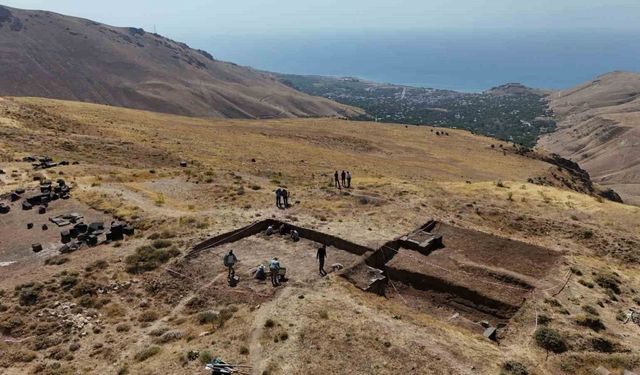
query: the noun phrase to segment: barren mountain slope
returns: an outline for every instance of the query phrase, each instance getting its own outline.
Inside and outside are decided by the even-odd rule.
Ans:
[[[324,119],[234,120],[192,118],[91,104],[34,98],[0,98],[0,179],[0,201],[11,206],[11,211],[0,215],[0,373],[5,374],[198,374],[211,356],[219,356],[250,374],[491,374],[523,374],[590,374],[601,365],[616,374],[640,368],[640,325],[623,323],[625,312],[639,301],[640,209],[576,192],[580,185],[564,167],[547,163],[534,154],[513,153],[513,146],[458,130]],[[385,297],[361,290],[330,267],[337,262],[347,267],[363,258],[329,246],[326,277],[319,276],[315,255],[318,242],[260,234],[204,251],[196,258],[185,257],[193,245],[205,239],[268,219],[276,219],[374,249],[417,228],[432,218],[440,221],[445,247],[427,256],[401,248],[392,266],[399,272],[390,278]],[[59,255],[61,229],[48,222],[48,216],[79,211],[88,221],[122,219],[136,227],[133,237]],[[498,344],[484,337],[481,319],[464,311],[465,289],[453,297],[462,280],[477,298],[513,294],[513,303],[524,303],[499,331]],[[73,186],[70,199],[51,202],[44,212],[21,209],[22,201],[11,202],[6,194],[19,188],[42,189],[34,178],[63,179]],[[448,301],[432,299],[401,276],[404,268],[452,281]],[[278,287],[254,279],[249,270],[277,255],[287,269],[288,280]],[[557,354],[543,350],[533,332],[550,332],[558,333],[565,352]],[[231,248],[238,256],[238,285],[229,285],[221,257]],[[23,157],[41,154],[70,162],[38,171]],[[338,189],[333,186],[333,171],[347,169],[353,173],[352,188]],[[274,189],[283,185],[292,193],[288,210],[275,208]],[[37,241],[45,248],[36,254],[30,248]]]
[[[595,80],[571,89],[550,94],[550,106],[560,118],[557,131],[542,138],[539,144],[545,148],[576,161],[591,174],[595,181],[612,188],[621,194],[623,199],[631,203],[640,204],[640,74],[625,72],[615,72],[601,76]]]
[[[289,88],[267,74],[233,64],[216,60],[206,52],[191,49],[186,45],[140,29],[114,27],[87,20],[41,11],[20,10],[0,6],[0,95],[32,96],[76,100],[177,114],[212,117],[253,118],[325,116],[343,116],[356,113],[356,109],[321,98],[313,97]]]

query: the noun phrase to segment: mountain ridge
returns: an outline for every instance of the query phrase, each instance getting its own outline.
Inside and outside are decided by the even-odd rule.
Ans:
[[[44,11],[21,10],[0,5],[0,50],[6,58],[0,69],[0,96],[31,96],[82,101],[184,115],[208,117],[252,118],[346,116],[358,114],[358,109],[298,92],[280,83],[272,76],[247,67],[217,60],[208,52],[191,48],[187,45],[138,28],[114,27],[90,20]]]
[[[554,93],[549,96],[549,104],[559,121],[557,131],[542,137],[539,142],[540,146],[577,162],[590,173],[596,182],[612,188],[621,194],[624,200],[636,204],[640,204],[640,146],[640,106],[640,74],[632,72],[615,71],[599,76],[595,79],[572,88]]]

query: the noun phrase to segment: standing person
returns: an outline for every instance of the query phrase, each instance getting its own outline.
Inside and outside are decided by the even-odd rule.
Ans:
[[[340,184],[338,171],[336,170],[334,175],[335,187],[337,188],[341,188]]]
[[[348,170],[346,173],[347,183],[347,187],[350,188],[351,183],[351,179],[352,177],[350,172]]]
[[[277,257],[274,257],[269,263],[270,273],[272,285],[275,287],[280,285],[279,280],[279,273],[280,265]]]
[[[289,192],[285,189],[283,187],[282,192],[283,204],[283,208],[285,208],[285,209],[289,207],[288,199],[289,197]]]
[[[342,186],[345,187],[346,187],[346,174],[344,170],[341,172],[341,176]]]
[[[235,271],[234,267],[237,262],[237,258],[233,252],[233,250],[229,250],[229,251],[224,257],[223,262],[224,260],[224,264],[228,269],[228,279],[230,280],[235,277]]]
[[[326,255],[326,246],[324,243],[323,246],[319,248],[318,248],[316,257],[319,263],[319,272],[321,276],[325,276],[327,274],[325,270],[324,271],[324,266]]]
[[[282,189],[280,188],[278,188],[275,193],[276,197],[276,204],[277,208],[279,208],[281,207]]]

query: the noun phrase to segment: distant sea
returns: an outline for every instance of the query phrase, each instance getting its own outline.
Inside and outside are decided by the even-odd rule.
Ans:
[[[613,70],[640,71],[640,33],[602,30],[580,31],[562,31],[509,32],[501,31],[455,32],[354,32],[303,34],[293,33],[283,34],[183,37],[191,45],[211,52],[216,58],[265,70],[284,73],[341,76],[353,76],[374,81],[454,90],[468,92],[479,92],[507,82],[519,82],[535,88],[567,88]]]

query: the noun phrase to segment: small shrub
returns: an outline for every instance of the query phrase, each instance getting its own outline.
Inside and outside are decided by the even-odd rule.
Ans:
[[[159,317],[157,312],[153,311],[145,311],[138,317],[138,321],[143,322],[151,322],[157,320]]]
[[[579,279],[578,282],[579,283],[584,286],[590,289],[592,289],[594,288],[594,284],[591,282],[587,281],[583,279]]]
[[[568,311],[567,309],[563,307],[558,310],[558,312],[561,314],[566,315],[570,315],[569,309]]]
[[[203,308],[207,305],[208,300],[202,297],[196,296],[192,298],[186,303],[186,307],[192,310],[197,310]]]
[[[149,334],[150,336],[159,337],[161,336],[169,330],[169,328],[165,327],[159,327],[149,332]]]
[[[323,319],[328,319],[329,317],[328,312],[325,310],[321,310],[319,313],[320,318]]]
[[[582,276],[583,274],[581,270],[575,267],[570,267],[571,272],[576,275],[578,276]]]
[[[46,259],[45,261],[45,265],[61,265],[68,262],[69,260],[69,258],[59,255],[57,255]]]
[[[20,317],[16,316],[5,316],[0,322],[0,333],[6,335],[10,335],[19,331],[19,329],[25,325],[24,321]]]
[[[215,322],[218,317],[218,314],[212,311],[206,311],[199,314],[198,315],[198,323],[202,325],[203,324],[209,324]]]
[[[136,253],[128,256],[125,259],[126,267],[126,271],[130,273],[138,274],[154,270],[172,258],[180,254],[180,252],[174,247],[160,249],[150,246],[143,246],[136,249]]]
[[[535,342],[536,340],[537,345],[546,350],[555,353],[562,353],[567,351],[567,346],[566,342],[559,332],[553,329],[546,327],[539,327],[534,334]]]
[[[238,310],[231,307],[228,307],[222,310],[221,310],[217,317],[216,321],[215,325],[216,324],[217,328],[222,328],[226,322],[226,321],[230,320],[233,316],[235,311],[237,311]]]
[[[280,341],[286,341],[289,337],[288,333],[286,332],[282,332],[279,336]]]
[[[615,351],[615,344],[609,340],[605,338],[601,337],[593,337],[591,340],[591,344],[594,350],[604,353],[611,353]]]
[[[597,316],[599,316],[599,314],[596,308],[590,305],[583,305],[582,308],[582,310],[589,314]]]
[[[90,280],[83,280],[74,287],[71,293],[75,297],[81,297],[87,295],[92,295],[96,294],[99,287],[99,285],[94,282]]]
[[[501,375],[528,375],[529,373],[525,365],[519,362],[510,360],[503,363],[501,367]]]
[[[139,352],[135,354],[134,359],[138,362],[142,362],[155,355],[159,353],[161,349],[159,348],[161,347],[153,346]]]
[[[561,303],[556,299],[552,299],[546,298],[545,297],[544,302],[552,306],[557,307],[562,307]]]
[[[116,332],[129,332],[130,330],[130,326],[127,324],[123,323],[116,325]]]
[[[179,331],[169,331],[165,333],[160,337],[160,338],[156,340],[158,343],[165,344],[171,342],[173,342],[179,340],[183,337],[183,333]]]
[[[94,262],[85,267],[85,271],[88,272],[92,272],[96,270],[103,270],[107,268],[109,263],[105,260],[98,260]]]
[[[269,328],[273,328],[275,326],[275,322],[271,319],[267,319],[265,322],[264,327]]]
[[[249,353],[249,349],[247,347],[243,346],[241,346],[240,349],[240,354],[243,355],[248,355]]]
[[[201,351],[199,355],[199,359],[202,364],[207,364],[211,362],[213,358],[213,356],[211,352],[209,351]]]
[[[60,286],[64,291],[68,291],[75,287],[78,282],[77,276],[73,275],[65,275],[60,281]]]
[[[160,193],[158,194],[157,195],[155,201],[154,201],[157,206],[162,206],[166,201],[164,194]]]
[[[613,290],[607,289],[606,291],[605,289],[605,294],[606,294],[610,301],[617,302],[618,300],[618,298],[616,294]]]
[[[587,327],[597,332],[601,331],[606,329],[600,318],[590,315],[581,315],[576,318],[575,321],[578,325],[582,326]]]
[[[92,297],[87,296],[83,296],[79,301],[79,305],[86,308],[94,308],[98,309],[109,302],[107,299],[99,299]]]
[[[157,239],[152,242],[152,246],[156,249],[162,249],[170,247],[172,244],[173,243],[169,240],[165,239]]]
[[[594,280],[599,286],[616,294],[621,294],[620,285],[620,281],[614,274],[608,273],[599,273],[595,276]]]
[[[31,283],[17,287],[18,291],[19,303],[21,305],[33,305],[37,303],[40,296],[40,293],[43,287],[43,285],[39,283]]]
[[[10,357],[12,361],[17,362],[28,363],[33,361],[37,357],[36,353],[35,353],[31,351],[21,349],[17,351],[12,353]]]
[[[551,322],[551,318],[548,316],[544,314],[540,314],[539,316],[538,314],[538,324],[542,325],[546,325]]]

